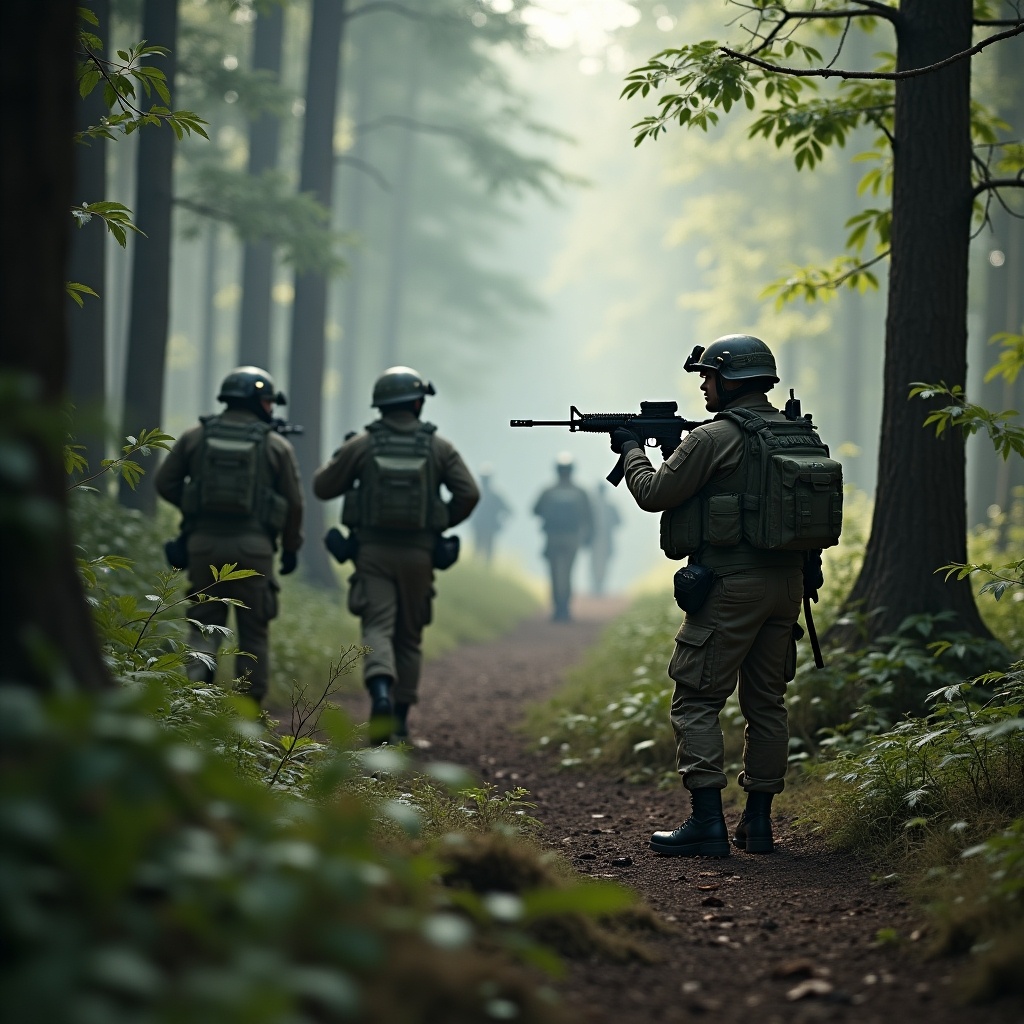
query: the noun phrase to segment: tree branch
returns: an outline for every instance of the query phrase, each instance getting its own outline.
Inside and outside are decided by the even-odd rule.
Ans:
[[[389,11],[416,20],[423,20],[428,16],[394,0],[371,0],[349,11],[345,16],[345,20],[349,21],[363,14],[375,13],[383,11]]]
[[[348,165],[368,175],[380,187],[386,192],[390,192],[391,188],[390,184],[383,174],[368,162],[359,158],[346,154],[342,154],[337,157],[337,161]]]
[[[991,190],[997,190],[1001,188],[1024,188],[1024,177],[1019,177],[1008,179],[990,179],[976,185],[972,191],[972,196],[976,197],[984,192]]]
[[[904,71],[888,72],[862,72],[838,70],[828,68],[818,69],[802,69],[775,65],[750,55],[741,53],[726,47],[719,47],[719,51],[734,59],[754,65],[770,72],[800,77],[840,78],[846,80],[903,80],[935,72],[962,60],[972,57],[993,43],[1024,33],[1024,20],[1014,23],[1014,27],[1005,32],[994,34],[967,50],[960,52],[934,64]]]

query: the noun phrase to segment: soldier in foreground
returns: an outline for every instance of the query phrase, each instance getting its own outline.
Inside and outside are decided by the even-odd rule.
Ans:
[[[510,511],[508,504],[494,488],[492,482],[493,474],[490,465],[483,465],[480,470],[480,501],[471,520],[475,550],[487,564],[492,560],[495,539]]]
[[[842,473],[792,399],[785,415],[768,402],[767,393],[778,381],[774,357],[762,340],[734,334],[693,350],[685,370],[700,374],[707,410],[718,414],[712,422],[694,428],[656,471],[644,452],[644,439],[625,426],[612,431],[612,449],[624,456],[625,480],[640,509],[662,513],[662,547],[672,559],[689,555],[689,564],[676,574],[676,599],[686,612],[667,671],[675,683],[670,715],[677,742],[677,769],[691,797],[692,814],[678,829],[653,833],[650,848],[660,854],[726,856],[730,852],[720,793],[727,783],[719,715],[738,682],[740,706],[746,722],[741,785],[748,797],[732,842],[743,851],[766,854],[774,848],[770,815],[774,793],[782,792],[788,759],[787,684],[795,672],[795,639],[802,632],[796,622],[804,589],[816,599],[820,582],[820,548],[837,542],[841,523]],[[763,489],[780,457],[792,468],[790,489]]]
[[[183,512],[182,535],[188,548],[173,560],[176,568],[187,568],[192,593],[212,585],[211,567],[236,562],[239,569],[252,569],[261,575],[216,584],[211,595],[239,600],[244,606],[235,606],[238,648],[247,654],[236,658],[236,677],[246,679],[247,692],[258,705],[266,696],[270,679],[269,622],[277,616],[279,584],[274,576],[273,558],[280,538],[282,576],[294,572],[303,538],[301,530],[303,503],[296,457],[292,445],[273,429],[273,406],[287,401],[266,371],[249,365],[234,369],[223,381],[217,398],[227,406],[220,415],[205,417],[179,439],[155,475],[158,494]],[[227,623],[228,606],[215,600],[193,604],[187,615],[201,625],[221,627]],[[193,625],[193,645],[214,657],[220,645],[216,630],[205,633]],[[189,675],[198,680],[212,681],[213,669],[197,661]]]
[[[561,453],[556,462],[557,482],[543,491],[534,506],[533,514],[541,518],[546,538],[544,556],[549,562],[552,589],[553,621],[562,622],[570,621],[571,585],[572,568],[579,548],[590,543],[592,536],[592,510],[586,492],[572,481],[573,461],[569,453]]]
[[[454,446],[436,433],[435,425],[420,420],[425,397],[437,393],[414,369],[399,366],[386,370],[375,383],[371,403],[382,416],[343,444],[313,476],[313,492],[324,501],[344,495],[342,522],[350,527],[357,542],[348,598],[349,610],[361,619],[362,643],[372,649],[364,662],[364,681],[370,697],[370,735],[373,742],[408,739],[409,708],[418,701],[422,632],[432,617],[434,568],[447,568],[457,555],[456,538],[442,538],[443,531],[467,519],[480,498],[476,483]],[[445,503],[439,491],[443,483],[452,497]]]

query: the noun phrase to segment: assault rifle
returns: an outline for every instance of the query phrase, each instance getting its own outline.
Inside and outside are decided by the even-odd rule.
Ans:
[[[548,421],[521,419],[510,420],[510,427],[558,426],[568,427],[571,432],[611,433],[618,428],[625,427],[635,432],[648,447],[660,447],[663,457],[667,458],[678,447],[683,434],[709,421],[694,421],[685,419],[677,415],[677,402],[644,401],[640,403],[640,413],[581,413],[575,406],[571,406],[569,421]],[[622,455],[606,478],[614,486],[618,486],[625,474]]]
[[[292,435],[300,435],[304,434],[304,427],[301,425],[289,423],[285,420],[281,418],[276,417],[271,419],[270,423],[274,431],[283,436]]]

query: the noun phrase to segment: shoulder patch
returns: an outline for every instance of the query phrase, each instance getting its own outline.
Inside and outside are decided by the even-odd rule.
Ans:
[[[702,436],[695,431],[689,434],[666,461],[665,464],[670,469],[675,470],[679,468],[688,456],[702,441]]]

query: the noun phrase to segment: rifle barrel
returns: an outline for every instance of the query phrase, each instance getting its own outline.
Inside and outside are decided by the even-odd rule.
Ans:
[[[554,421],[523,419],[514,419],[510,420],[510,427],[559,426],[569,427],[573,425],[574,421]]]

